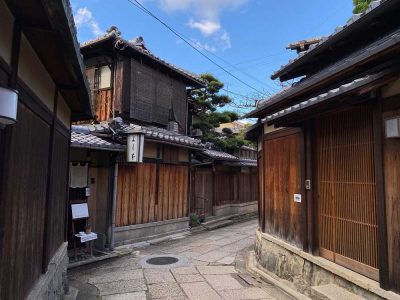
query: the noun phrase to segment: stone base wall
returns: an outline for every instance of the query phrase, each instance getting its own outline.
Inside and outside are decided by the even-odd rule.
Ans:
[[[311,287],[316,286],[330,284],[335,284],[349,291],[366,299],[381,299],[386,296],[387,291],[380,289],[378,282],[372,280],[323,258],[307,253],[270,235],[257,231],[256,238],[255,252],[257,263],[274,277],[277,277],[290,287],[307,296],[313,298],[313,293]]]
[[[176,219],[158,222],[134,225],[119,227],[115,227],[114,236],[114,247],[135,243],[175,233],[189,229],[189,218],[179,218],[181,219]]]
[[[32,300],[38,300],[36,299],[47,300],[62,299],[64,292],[68,292],[67,270],[68,262],[67,247],[68,243],[64,242],[59,248],[49,263],[47,272],[41,276],[29,294],[27,299]]]
[[[257,200],[252,202],[243,203],[235,204],[231,204],[219,206],[215,206],[214,209],[214,215],[217,216],[225,216],[239,214],[247,214],[255,212],[258,210],[258,204]]]

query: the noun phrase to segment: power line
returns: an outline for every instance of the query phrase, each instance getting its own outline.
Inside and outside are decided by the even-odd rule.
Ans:
[[[241,79],[227,70],[222,66],[213,60],[197,48],[190,42],[181,34],[160,19],[140,3],[139,1],[135,0],[128,0],[131,4],[138,8],[152,17],[158,21],[175,35],[201,55],[209,61],[221,69],[229,75],[248,87],[260,94],[266,96],[268,96],[263,92],[262,92],[245,82]]]

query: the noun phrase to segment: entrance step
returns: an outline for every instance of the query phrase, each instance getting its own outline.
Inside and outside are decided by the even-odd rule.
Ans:
[[[363,300],[364,298],[360,296],[354,294],[345,289],[334,284],[328,284],[326,285],[317,286],[311,287],[312,300],[313,299],[324,300],[328,299],[331,300],[344,300],[342,299],[351,300]]]
[[[227,226],[234,224],[235,223],[231,220],[227,219],[220,220],[214,220],[206,222],[202,224],[203,227],[209,230],[213,230],[219,228]]]

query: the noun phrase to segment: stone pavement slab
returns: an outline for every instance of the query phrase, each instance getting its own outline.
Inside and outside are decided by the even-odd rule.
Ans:
[[[178,283],[183,283],[196,282],[205,281],[205,280],[201,275],[197,274],[187,274],[183,275],[175,275],[175,278]]]
[[[217,275],[232,274],[237,273],[237,272],[234,267],[235,266],[197,266],[198,271],[202,274],[205,275]]]
[[[118,271],[104,273],[106,274],[91,277],[88,281],[88,283],[92,284],[105,283],[119,281],[125,281],[144,278],[143,277],[143,271],[140,269],[134,269],[136,270],[124,271],[120,272],[122,271],[116,272]]]
[[[169,298],[179,296],[184,296],[184,294],[178,284],[174,282],[175,283],[165,283],[153,284],[148,286],[151,297],[155,299],[162,298]]]
[[[220,292],[221,296],[222,295],[223,299],[232,300],[253,299],[273,299],[269,294],[260,288],[254,287],[250,287],[252,288],[246,288],[238,290],[225,290]]]
[[[146,293],[144,292],[133,292],[135,293],[132,293],[116,294],[102,297],[102,300],[146,300]]]
[[[198,274],[198,273],[197,269],[193,266],[188,266],[190,267],[182,267],[171,269],[171,272],[175,275],[183,275],[194,274]]]
[[[203,282],[198,282],[194,283],[185,283],[181,285],[182,288],[190,300],[218,300],[222,299],[217,293],[217,292],[210,287],[207,283]]]
[[[136,280],[120,281],[107,283],[95,284],[99,291],[101,296],[106,295],[119,294],[123,293],[127,293],[147,290],[147,287],[144,281],[144,279],[134,279]]]
[[[205,278],[208,282],[214,289],[218,291],[225,290],[234,290],[243,288],[243,286],[235,279],[229,275],[204,275]]]
[[[147,284],[161,283],[174,282],[176,281],[170,272],[169,269],[144,269],[144,274]]]

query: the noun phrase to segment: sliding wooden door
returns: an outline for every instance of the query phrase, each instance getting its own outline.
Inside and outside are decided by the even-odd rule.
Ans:
[[[317,156],[316,167],[317,194],[319,241],[320,255],[346,267],[376,280],[378,279],[377,236],[376,203],[376,188],[374,167],[373,114],[369,105],[337,113],[318,119],[316,123],[316,152]]]

